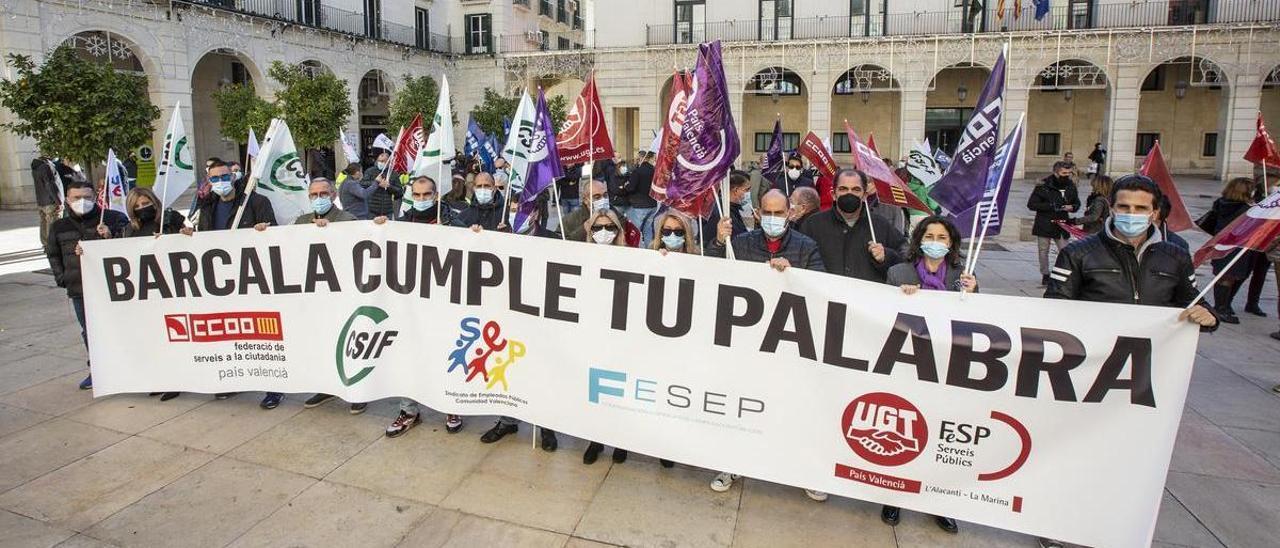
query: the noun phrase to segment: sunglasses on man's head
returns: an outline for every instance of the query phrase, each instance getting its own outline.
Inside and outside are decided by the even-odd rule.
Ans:
[[[591,232],[598,232],[608,230],[614,230],[614,226],[611,224],[596,224],[591,226]]]
[[[228,174],[217,176],[210,176],[209,178],[210,182],[214,183],[231,182],[232,180],[232,176],[229,172]]]
[[[667,229],[665,228],[660,231],[662,237],[674,235],[677,236],[685,236],[685,229]]]

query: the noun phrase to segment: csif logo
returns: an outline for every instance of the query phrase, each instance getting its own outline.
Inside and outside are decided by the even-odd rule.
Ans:
[[[910,462],[922,453],[926,445],[928,436],[928,426],[922,414],[912,403],[896,395],[883,392],[876,392],[862,395],[850,402],[844,411],[841,422],[845,440],[853,451],[866,461],[883,466],[898,466]]]
[[[504,338],[500,323],[493,321],[481,322],[477,317],[465,317],[460,322],[460,333],[455,343],[455,349],[449,353],[447,373],[452,373],[458,369],[465,378],[465,382],[472,382],[478,378],[485,384],[485,390],[491,390],[500,382],[503,393],[508,391],[507,369],[526,355],[526,347],[521,341]]]
[[[347,376],[348,369],[354,369],[356,364],[369,363],[381,357],[385,350],[393,344],[398,334],[397,330],[377,329],[389,316],[383,309],[373,306],[361,306],[354,311],[345,322],[336,342],[335,357],[337,372],[342,383],[346,386],[351,386],[360,381],[373,371],[374,365],[366,365],[353,375]],[[356,328],[356,321],[369,324],[367,329]]]

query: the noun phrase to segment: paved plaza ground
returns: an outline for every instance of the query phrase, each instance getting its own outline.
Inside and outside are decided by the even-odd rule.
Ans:
[[[0,212],[0,547],[136,545],[141,546],[594,546],[910,546],[1031,547],[1037,543],[1031,536],[963,523],[959,535],[944,534],[925,516],[907,511],[896,529],[880,523],[878,505],[835,497],[822,504],[811,501],[798,489],[747,479],[723,494],[708,489],[713,472],[681,465],[664,470],[654,458],[633,454],[625,464],[613,464],[606,456],[590,467],[580,463],[585,442],[563,436],[558,453],[531,449],[530,428],[490,446],[477,440],[493,419],[473,416],[459,435],[445,433],[440,415],[427,413],[424,424],[395,440],[382,435],[398,409],[392,401],[377,402],[363,415],[351,416],[340,401],[304,411],[300,395],[292,395],[277,410],[259,410],[260,392],[217,402],[209,395],[187,394],[166,403],[142,394],[95,398],[75,386],[84,376],[85,354],[68,300],[49,275],[31,271],[48,266],[38,253],[34,211]],[[1156,534],[1157,546],[1280,547],[1280,397],[1269,389],[1280,380],[1280,342],[1266,336],[1277,329],[1275,285],[1270,281],[1262,303],[1270,318],[1248,317],[1201,339],[1188,400],[1165,491]],[[1040,296],[1034,246],[1009,229],[982,255],[978,275],[986,292]],[[1194,216],[1205,209],[1218,190],[1217,182],[1179,181]],[[1010,201],[1009,215],[1022,217],[1030,182],[1020,183]],[[1206,236],[1188,234],[1194,247]]]

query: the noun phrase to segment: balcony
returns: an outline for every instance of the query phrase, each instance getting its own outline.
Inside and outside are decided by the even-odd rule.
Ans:
[[[319,0],[182,0],[172,2],[176,5],[196,6],[230,11],[281,22],[331,31],[347,35],[372,39],[413,48],[444,53],[451,53],[451,43],[449,36],[430,33],[419,34],[414,27],[367,17],[362,13],[351,12],[325,5]]]
[[[656,25],[648,25],[646,45],[664,45],[719,40],[727,42],[828,39],[891,36],[945,35],[989,32],[1050,31],[1080,29],[1142,28],[1210,24],[1280,23],[1280,0],[1173,0],[1137,2],[1114,0],[1090,6],[1055,4],[1041,20],[1035,20],[1033,3],[1024,1],[1023,10],[1016,19],[1010,6],[1003,19],[997,19],[994,6],[965,18],[961,7],[947,11],[876,14],[869,16],[833,16],[755,20],[745,20]]]

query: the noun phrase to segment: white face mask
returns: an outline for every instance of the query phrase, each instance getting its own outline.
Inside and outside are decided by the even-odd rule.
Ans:
[[[597,211],[606,209],[610,207],[610,202],[607,197],[603,197],[599,199],[592,202],[592,211]]]
[[[600,230],[592,233],[592,238],[595,243],[600,244],[610,244],[614,242],[617,233],[612,230]]]
[[[796,168],[789,168],[787,172],[788,177],[792,179],[798,179],[801,175],[801,170]]]
[[[782,235],[786,231],[787,222],[786,217],[766,215],[761,217],[761,227],[765,234],[772,238],[776,238]]]
[[[494,197],[494,190],[490,188],[479,188],[475,189],[474,196],[478,204],[487,204],[491,203]]]
[[[72,211],[78,215],[85,215],[94,209],[94,203],[91,199],[84,198],[69,201],[69,206]]]

